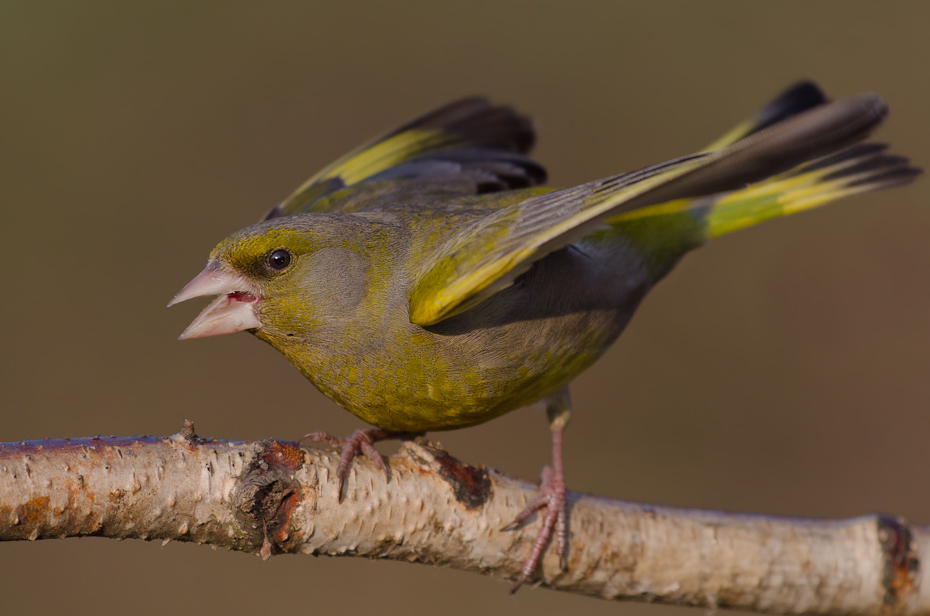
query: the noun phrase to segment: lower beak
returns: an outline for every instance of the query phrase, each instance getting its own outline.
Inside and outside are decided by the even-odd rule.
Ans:
[[[168,307],[196,297],[215,295],[219,295],[216,300],[209,304],[178,338],[181,340],[207,337],[258,328],[262,326],[258,310],[262,297],[256,286],[241,275],[231,272],[219,260],[214,260],[199,274],[192,280],[169,302]]]

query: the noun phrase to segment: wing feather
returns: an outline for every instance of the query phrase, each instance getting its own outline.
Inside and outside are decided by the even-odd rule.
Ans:
[[[465,310],[507,286],[537,260],[584,237],[603,224],[605,220],[636,209],[685,198],[692,198],[731,191],[786,171],[805,162],[833,153],[866,137],[888,112],[879,95],[863,94],[851,98],[820,104],[718,149],[670,161],[630,174],[625,174],[534,197],[499,210],[454,237],[425,263],[411,293],[410,321],[425,327]]]
[[[381,184],[375,191],[382,195],[392,193],[400,196],[441,189],[451,193],[472,194],[530,186],[546,181],[545,169],[526,155],[536,140],[531,120],[509,107],[494,105],[485,98],[471,97],[454,102],[433,111],[351,152],[314,175],[266,215],[265,219],[312,212],[343,212],[365,209],[351,188],[357,187],[372,191],[365,183],[377,182]]]

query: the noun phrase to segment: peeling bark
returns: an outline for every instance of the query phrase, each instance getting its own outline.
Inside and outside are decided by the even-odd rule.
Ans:
[[[30,540],[89,535],[110,537],[191,541],[259,554],[265,559],[279,553],[351,555],[409,561],[473,571],[514,580],[536,533],[537,517],[515,531],[500,531],[535,495],[536,487],[487,468],[468,466],[422,440],[405,442],[384,473],[364,458],[354,460],[342,503],[337,492],[337,455],[281,441],[241,443],[198,438],[189,423],[173,437],[84,438],[0,444],[0,540]],[[792,614],[930,614],[930,583],[922,563],[930,554],[930,530],[891,516],[874,515],[844,520],[811,520],[658,507],[570,493],[570,546],[568,571],[560,571],[557,556],[549,549],[537,573],[539,585],[602,598]]]

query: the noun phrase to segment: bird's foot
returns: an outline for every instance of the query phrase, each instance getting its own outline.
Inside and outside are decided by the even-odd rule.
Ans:
[[[546,507],[546,515],[534,541],[530,554],[524,563],[519,575],[510,593],[515,593],[536,569],[546,546],[552,537],[554,531],[557,544],[557,550],[560,560],[560,565],[563,570],[567,568],[567,522],[566,489],[562,473],[556,473],[551,467],[547,466],[543,468],[539,495],[527,504],[511,523],[504,527],[504,531],[513,530],[519,527],[534,513]]]
[[[363,454],[373,461],[378,468],[386,471],[387,467],[383,455],[374,448],[373,444],[378,441],[397,438],[401,438],[410,434],[406,432],[377,429],[358,429],[346,438],[339,438],[322,431],[309,433],[300,438],[299,441],[310,440],[317,442],[323,442],[341,450],[340,462],[337,467],[337,474],[339,481],[339,498],[341,502],[349,469],[352,459],[358,455]]]

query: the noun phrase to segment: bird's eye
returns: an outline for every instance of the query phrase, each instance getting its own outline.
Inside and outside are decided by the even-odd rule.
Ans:
[[[290,252],[284,249],[277,249],[270,252],[267,257],[268,264],[273,270],[281,271],[287,268],[290,264],[292,260],[292,257]]]

